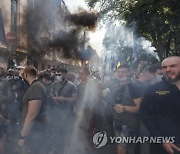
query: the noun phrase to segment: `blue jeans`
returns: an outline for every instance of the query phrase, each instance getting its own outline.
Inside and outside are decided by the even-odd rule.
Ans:
[[[136,130],[134,128],[130,128],[125,125],[119,121],[115,120],[113,120],[113,123],[114,133],[116,137],[126,138],[131,137],[135,137],[136,133]],[[120,142],[122,143],[118,143],[125,148],[129,148],[129,146],[133,143],[124,142]]]

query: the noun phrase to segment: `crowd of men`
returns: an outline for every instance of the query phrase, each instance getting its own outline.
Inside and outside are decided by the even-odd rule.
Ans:
[[[175,56],[164,59],[161,63],[153,64],[149,64],[145,61],[140,62],[136,71],[132,72],[131,68],[127,64],[122,64],[112,73],[106,73],[102,76],[97,71],[92,72],[86,68],[82,68],[77,74],[70,72],[65,68],[55,69],[50,69],[40,72],[33,66],[26,66],[22,73],[17,70],[9,70],[6,72],[1,72],[0,81],[0,154],[102,154],[150,154],[176,154],[180,153],[180,57]],[[108,136],[119,137],[168,137],[173,138],[173,143],[166,140],[160,143],[153,143],[135,144],[128,142],[124,142],[113,144],[108,142],[107,145],[99,149],[95,148],[93,141],[93,135],[102,131],[106,132]],[[96,143],[101,144],[103,137],[97,139]]]

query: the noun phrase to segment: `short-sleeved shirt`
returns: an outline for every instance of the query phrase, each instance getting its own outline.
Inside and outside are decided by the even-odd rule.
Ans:
[[[47,84],[43,83],[43,85],[44,85],[46,89],[48,94],[50,94],[50,91],[53,85],[53,83],[51,82]]]
[[[143,100],[141,106],[141,117],[143,121],[153,136],[158,136],[175,137],[176,142],[180,143],[180,91],[175,85],[170,83],[166,81],[162,81],[148,88],[144,95]]]
[[[112,106],[114,106],[114,104],[121,104],[127,106],[135,106],[133,99],[141,98],[141,96],[137,88],[134,84],[130,82],[131,83],[129,83],[125,85],[120,85],[119,83],[115,85],[113,89],[111,98]],[[121,122],[127,126],[131,128],[136,128],[138,123],[138,114],[128,112],[118,113],[115,110],[114,113],[113,119]]]
[[[144,94],[144,93],[147,89],[150,85],[151,87],[151,84],[149,83],[144,82],[146,83],[144,83],[138,80],[134,80],[136,81],[133,81],[133,84],[138,88],[135,90],[139,91],[135,93],[138,93],[138,96],[140,94],[142,98]]]
[[[38,115],[35,120],[35,123],[32,129],[33,130],[40,130],[42,129],[42,125],[45,125],[46,123],[46,115],[47,117],[46,108],[47,92],[44,86],[40,81],[36,80],[30,85],[30,86],[27,90],[25,94],[24,93],[23,102],[23,112],[22,110],[23,116],[23,122],[27,114],[28,110],[29,101],[36,100],[41,100],[41,107]]]
[[[126,85],[121,85],[118,83],[115,84],[111,90],[111,93],[112,97],[117,97],[114,95],[119,95],[121,92],[123,96],[125,89],[125,87],[129,87],[128,88],[130,95],[130,96],[132,99],[141,98],[141,94],[142,95],[140,91],[138,89],[139,87],[135,84],[131,82],[130,82]],[[118,103],[114,102],[114,98],[112,102],[116,104]],[[121,104],[120,102],[119,104]],[[123,105],[125,105],[124,103]]]
[[[67,97],[72,97],[74,93],[75,94],[77,93],[77,89],[74,83],[71,82],[67,80],[65,80],[61,82],[58,81],[54,82],[53,86],[52,87],[52,92],[54,96],[58,96],[56,95],[60,96]],[[72,110],[72,103],[66,102],[60,102],[59,104],[59,108],[63,110],[70,110],[68,109]]]

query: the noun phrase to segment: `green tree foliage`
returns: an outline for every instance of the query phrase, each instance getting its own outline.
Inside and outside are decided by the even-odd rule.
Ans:
[[[152,42],[154,47],[155,47],[161,60],[165,57],[169,55],[180,55],[180,7],[179,9],[180,4],[180,0],[99,0],[86,0],[90,7],[94,7],[97,3],[100,7],[99,13],[105,16],[108,16],[112,18],[120,20],[124,19],[126,21],[126,25],[130,27],[135,27],[136,31],[139,35],[144,37]]]

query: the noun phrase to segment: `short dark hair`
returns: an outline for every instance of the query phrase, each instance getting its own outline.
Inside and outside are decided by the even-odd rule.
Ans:
[[[41,76],[44,78],[48,80],[51,80],[51,76],[49,72],[43,72],[45,73]]]
[[[142,69],[141,73],[150,72],[150,66],[145,66],[143,70]]]
[[[68,71],[66,70],[68,69],[62,68],[58,69],[57,72],[59,72],[67,74]]]
[[[151,74],[155,74],[157,70],[162,68],[160,63],[156,63],[151,65],[150,64],[149,71]]]
[[[117,67],[117,69],[124,68],[128,69],[129,70],[130,70],[130,66],[126,64],[121,64],[121,65]]]
[[[37,69],[33,66],[27,66],[26,68],[25,66],[24,73],[30,74],[28,75],[35,77],[37,76]]]

